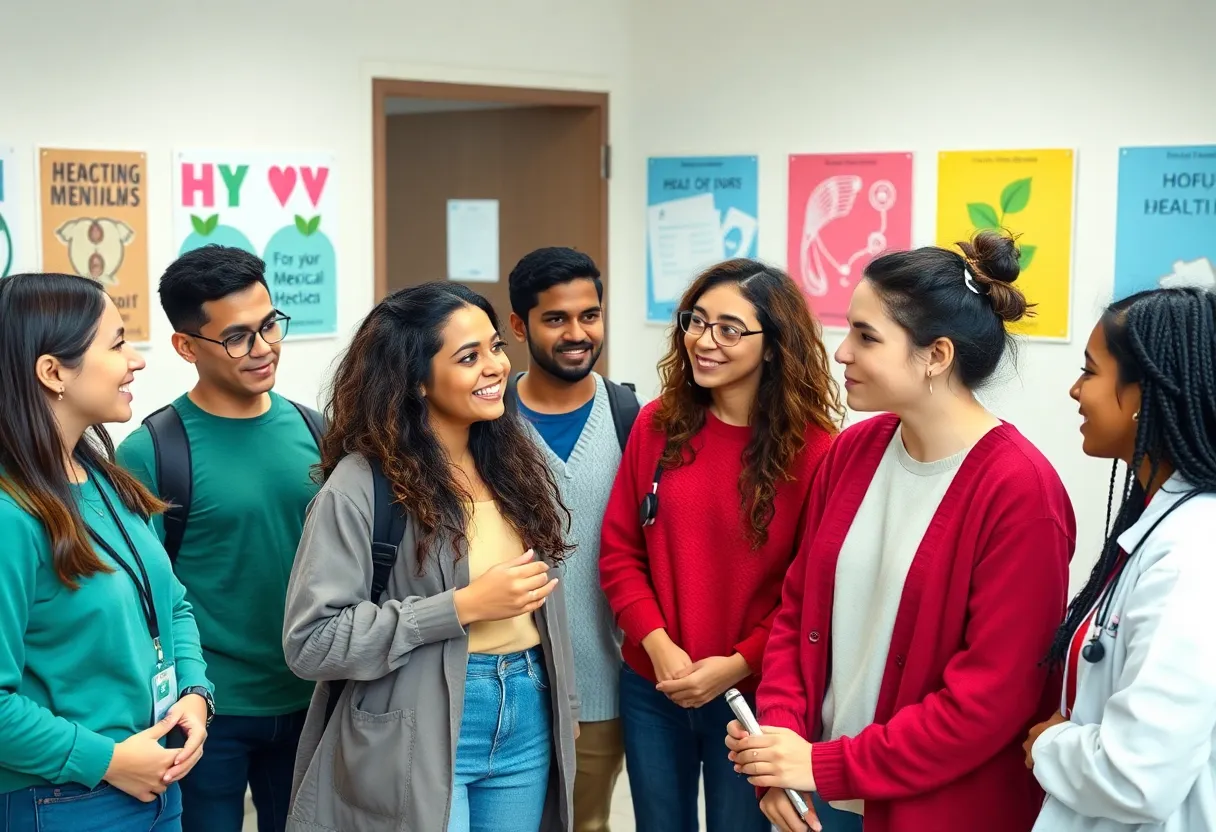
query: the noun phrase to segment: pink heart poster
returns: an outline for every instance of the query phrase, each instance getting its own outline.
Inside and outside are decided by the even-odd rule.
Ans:
[[[816,315],[826,327],[847,327],[846,316],[852,293],[870,261],[887,251],[911,248],[911,219],[912,153],[873,153],[869,154],[806,154],[789,156],[788,271],[802,289]]]
[[[338,225],[332,156],[328,154],[262,151],[181,151],[174,157],[174,226],[177,256],[206,245],[231,246],[250,252],[264,261],[267,285],[276,308],[291,318],[288,338],[333,336],[337,331],[337,260],[334,242]]]

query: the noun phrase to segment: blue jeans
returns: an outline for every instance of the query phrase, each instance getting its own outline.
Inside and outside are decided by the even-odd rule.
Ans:
[[[287,818],[296,750],[307,711],[300,711],[282,716],[216,716],[209,728],[203,756],[193,770],[181,782],[183,807],[182,832],[241,832],[244,822],[246,789],[251,790],[259,832],[284,832]]]
[[[704,775],[706,819],[709,832],[769,832],[770,825],[760,809],[757,794],[744,775],[735,773],[724,742],[727,724],[735,717],[723,698],[718,698],[697,709],[686,709],[670,701],[649,681],[625,666],[621,673],[620,700],[627,772],[632,796],[637,832],[699,832],[697,801],[700,778]],[[754,709],[754,698],[747,697]]]
[[[6,832],[181,832],[181,796],[178,784],[174,784],[162,795],[150,803],[144,803],[105,782],[91,790],[82,785],[44,786],[0,794],[0,828]]]
[[[816,793],[811,795],[813,807],[820,820],[824,832],[862,832],[863,816],[850,812],[834,809]]]
[[[540,826],[548,785],[552,750],[552,715],[548,682],[542,650],[538,647],[527,651],[503,655],[471,654],[468,659],[463,714],[455,760],[455,775],[448,832],[535,832]]]

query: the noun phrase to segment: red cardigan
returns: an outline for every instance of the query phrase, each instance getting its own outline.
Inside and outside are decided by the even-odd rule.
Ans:
[[[738,485],[743,452],[751,437],[751,428],[727,425],[708,412],[704,428],[689,443],[697,450],[694,462],[663,473],[658,492],[660,506],[654,526],[641,527],[638,506],[652,487],[654,473],[667,437],[652,421],[659,404],[656,400],[643,408],[625,450],[602,524],[600,566],[602,588],[625,638],[621,653],[628,667],[654,682],[654,670],[640,641],[660,627],[694,660],[740,653],[754,673],[737,686],[744,691],[755,689],[771,625],[779,606],[782,580],[797,551],[811,481],[832,440],[830,435],[815,426],[806,429],[806,448],[794,461],[791,481],[778,481],[766,545],[754,551],[744,533],[744,517]]]
[[[865,799],[865,832],[983,830],[987,832],[1024,832],[1033,826],[1043,795],[1025,764],[1021,745],[1030,726],[1048,715],[1059,698],[1042,663],[1066,607],[1069,562],[1075,545],[1075,521],[1070,501],[1053,467],[1015,428],[1006,424],[991,431],[967,455],[930,525],[910,566],[896,617],[873,723],[854,737],[812,744],[812,768],[818,792],[826,800]],[[898,425],[898,418],[885,414],[853,426],[838,437],[820,471],[808,505],[809,531],[783,588],[782,605],[770,637],[757,701],[762,724],[785,727],[813,740],[822,735],[821,712],[830,672],[831,627],[836,567],[841,548],[878,465]]]

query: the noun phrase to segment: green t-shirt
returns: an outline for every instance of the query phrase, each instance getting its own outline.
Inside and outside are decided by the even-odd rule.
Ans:
[[[193,484],[190,512],[175,568],[194,610],[210,677],[215,684],[217,714],[259,716],[288,714],[308,707],[314,684],[297,678],[287,668],[281,644],[286,591],[308,504],[318,489],[309,471],[319,460],[319,450],[301,415],[289,401],[272,392],[270,409],[261,416],[245,419],[223,418],[205,412],[184,395],[174,402],[190,443]],[[152,490],[156,490],[155,454],[147,428],[142,426],[125,439],[117,450],[117,461]],[[154,527],[163,538],[163,523],[156,517]]]
[[[82,579],[76,592],[69,589],[56,576],[48,537],[42,524],[4,492],[0,494],[0,794],[33,786],[74,783],[97,787],[110,763],[115,743],[149,727],[153,720],[152,681],[157,669],[157,656],[134,582],[100,547],[93,546],[101,561],[114,569]],[[142,518],[127,509],[107,482],[101,482],[148,572],[165,660],[174,662],[179,691],[192,686],[209,687],[189,604],[157,537]],[[97,479],[74,488],[82,518],[139,574],[138,568],[99,493]]]

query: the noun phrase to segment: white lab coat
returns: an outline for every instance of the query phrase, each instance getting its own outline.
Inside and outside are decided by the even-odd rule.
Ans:
[[[1044,732],[1033,745],[1034,773],[1047,795],[1034,832],[1123,832],[1133,830],[1172,832],[1209,832],[1216,829],[1216,628],[1216,494],[1197,495],[1166,518],[1128,563],[1113,596],[1109,621],[1118,621],[1114,633],[1108,625],[1101,636],[1106,656],[1096,664],[1080,659],[1076,699],[1071,719]],[[1154,496],[1140,520],[1118,539],[1123,550],[1130,553],[1156,520],[1191,487],[1176,475]]]

